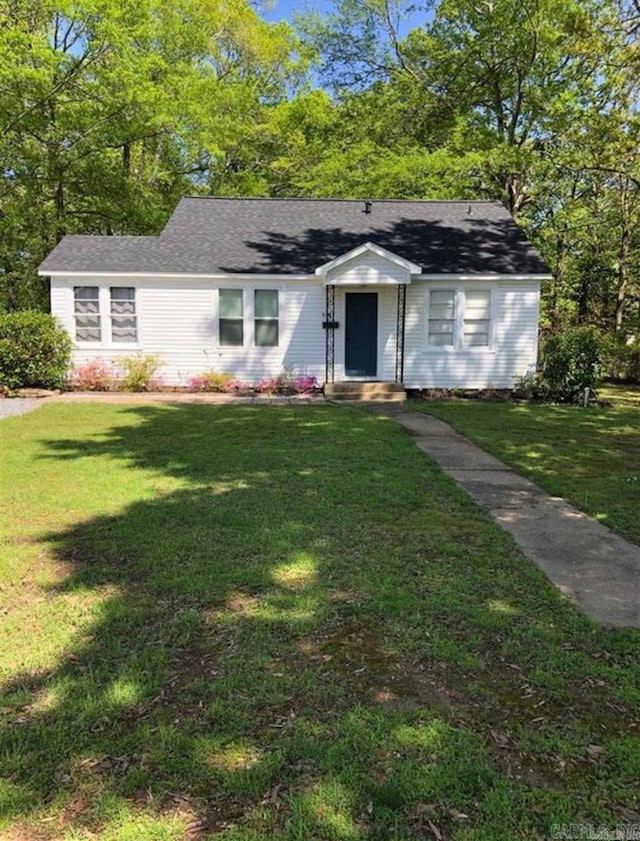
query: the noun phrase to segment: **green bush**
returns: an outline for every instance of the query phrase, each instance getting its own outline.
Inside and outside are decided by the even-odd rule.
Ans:
[[[545,398],[555,402],[572,403],[579,402],[585,388],[594,389],[600,376],[601,342],[598,332],[592,327],[572,327],[563,332],[549,336],[544,344],[542,357],[543,361],[540,383],[541,389]]]
[[[123,357],[113,361],[121,371],[123,376],[119,379],[119,384],[122,390],[133,392],[147,391],[162,385],[162,381],[156,376],[161,364],[161,360],[158,354],[136,354],[131,356]]]
[[[548,396],[548,390],[540,373],[532,373],[530,372],[523,375],[515,377],[512,392],[513,398],[531,401],[544,401]]]
[[[22,311],[0,314],[0,384],[10,390],[22,387],[58,388],[63,385],[70,363],[71,349],[72,345],[70,337],[57,319],[53,316],[42,311]]]

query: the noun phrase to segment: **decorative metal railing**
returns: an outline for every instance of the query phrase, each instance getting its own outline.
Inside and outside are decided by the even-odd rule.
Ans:
[[[406,285],[402,283],[398,285],[397,298],[397,315],[396,338],[395,382],[401,383],[404,379],[404,361],[405,339],[406,298]]]
[[[325,383],[334,383],[335,377],[335,331],[337,324],[335,320],[335,286],[328,284],[325,288],[326,292],[325,319],[323,326],[325,330]]]

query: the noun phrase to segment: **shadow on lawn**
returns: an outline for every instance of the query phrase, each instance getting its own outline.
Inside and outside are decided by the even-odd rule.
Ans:
[[[41,538],[69,571],[57,590],[103,593],[98,619],[50,673],[17,676],[5,691],[29,698],[0,742],[10,786],[5,791],[5,811],[37,819],[44,807],[60,816],[55,835],[68,826],[100,827],[122,818],[122,810],[178,821],[193,839],[241,821],[247,833],[233,838],[402,838],[486,801],[489,816],[493,797],[518,813],[517,794],[493,765],[483,736],[459,724],[471,704],[436,668],[438,661],[457,660],[459,682],[484,666],[477,652],[497,644],[504,629],[529,626],[527,601],[538,586],[539,628],[528,627],[530,651],[557,646],[562,631],[547,620],[564,611],[567,623],[583,625],[533,569],[508,563],[509,553],[480,514],[383,419],[322,407],[268,408],[183,406],[130,408],[139,423],[114,427],[95,439],[49,441],[49,459],[70,460],[96,457],[96,470],[110,460],[145,471],[158,486],[114,516],[98,517]],[[567,806],[559,793],[558,815],[566,817]],[[521,678],[502,668],[515,687]],[[450,542],[455,523],[461,543]]]

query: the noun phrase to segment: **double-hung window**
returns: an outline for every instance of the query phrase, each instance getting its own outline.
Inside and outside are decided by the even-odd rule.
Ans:
[[[136,343],[138,334],[135,293],[135,289],[131,287],[110,287],[110,296],[111,339],[113,343]]]
[[[454,346],[456,315],[456,291],[452,289],[445,290],[431,290],[429,297],[428,332],[428,346]]]
[[[460,289],[431,289],[428,296],[427,333],[427,345],[434,348],[445,347],[461,349],[490,347],[492,343],[492,293],[491,289],[464,288]]]
[[[233,347],[242,347],[245,343],[245,316],[247,321],[246,332],[249,344],[252,340],[255,347],[274,347],[279,345],[279,294],[277,289],[223,289],[218,289],[218,333],[220,346]],[[251,323],[253,319],[253,330]]]
[[[254,341],[256,347],[278,346],[279,334],[279,299],[277,290],[265,290],[255,289],[254,294]]]
[[[102,334],[101,327],[99,292],[99,286],[76,286],[74,290],[74,304],[75,338],[78,343],[100,342]]]
[[[466,290],[465,295],[465,301],[463,323],[463,347],[488,347],[490,343],[491,303],[491,290]]]
[[[244,342],[244,321],[243,289],[219,289],[219,343],[223,346],[242,346]]]

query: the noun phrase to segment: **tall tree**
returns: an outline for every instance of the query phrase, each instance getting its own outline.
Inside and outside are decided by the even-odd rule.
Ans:
[[[323,72],[342,100],[355,97],[362,100],[377,88],[387,92],[379,98],[379,122],[401,125],[405,135],[404,145],[389,131],[391,149],[370,155],[374,162],[386,161],[389,173],[397,170],[396,184],[411,181],[418,196],[431,197],[438,192],[438,168],[440,196],[455,194],[498,197],[529,229],[557,271],[555,281],[544,294],[549,325],[558,327],[564,318],[601,320],[623,330],[625,306],[635,294],[635,267],[637,263],[638,83],[638,9],[636,0],[442,0],[425,8],[424,22],[402,37],[398,22],[409,7],[387,0],[337,0],[333,14],[303,22],[324,59]],[[345,86],[357,86],[357,93],[344,94]],[[355,175],[351,167],[346,182]]]
[[[284,94],[294,43],[287,25],[268,25],[245,0],[176,0],[170,3],[152,0],[9,0],[0,11],[0,158],[0,275],[3,305],[11,308],[41,301],[44,291],[34,272],[45,253],[67,232],[114,233],[154,233],[181,193],[206,181],[210,162],[252,122],[256,121],[268,103]]]

